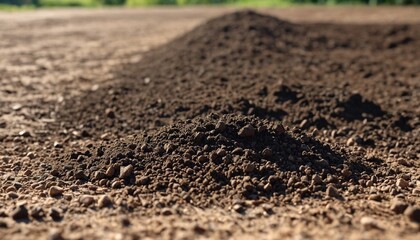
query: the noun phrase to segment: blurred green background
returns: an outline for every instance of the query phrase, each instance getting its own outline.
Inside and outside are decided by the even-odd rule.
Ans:
[[[327,5],[348,4],[371,5],[420,5],[420,0],[0,0],[0,9],[20,9],[27,8],[50,7],[88,7],[111,6],[126,6],[130,7],[141,6],[166,5],[180,5],[215,4],[223,4],[232,5],[262,7],[296,5],[300,4]]]

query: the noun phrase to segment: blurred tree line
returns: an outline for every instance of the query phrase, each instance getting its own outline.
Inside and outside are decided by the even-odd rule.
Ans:
[[[348,3],[369,4],[380,4],[397,5],[420,4],[420,0],[260,0],[273,3],[285,3],[308,4],[344,4]],[[242,3],[259,2],[259,0],[131,0],[126,0],[126,4],[131,5],[181,5],[204,4],[225,4]]]
[[[251,2],[259,3],[259,0],[0,0],[0,5],[2,4],[20,6],[30,5],[38,7],[49,6],[93,6],[116,5],[140,6],[155,5],[181,5],[204,4],[224,4],[253,3]],[[393,5],[403,5],[420,4],[420,0],[261,0],[274,5],[283,3],[298,4],[363,4],[378,5],[382,4]]]
[[[0,0],[0,4],[13,5],[19,6],[30,5],[38,7],[49,6],[92,6],[113,5],[125,5],[127,1],[125,0]]]

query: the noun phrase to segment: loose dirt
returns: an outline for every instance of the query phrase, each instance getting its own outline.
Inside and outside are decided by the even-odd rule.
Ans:
[[[181,36],[146,53],[130,52],[130,60],[122,59],[111,72],[113,79],[76,94],[62,97],[58,103],[45,103],[45,113],[52,118],[40,131],[28,130],[1,137],[4,144],[2,169],[11,170],[3,176],[2,197],[6,203],[0,210],[0,226],[8,237],[29,236],[42,238],[48,235],[51,239],[92,238],[229,238],[257,237],[270,238],[370,238],[380,236],[386,238],[416,238],[419,234],[419,200],[420,114],[419,103],[420,29],[418,24],[348,24],[300,23],[246,10],[226,14],[207,21]],[[19,111],[23,107],[15,104],[12,111]],[[54,230],[46,231],[52,225]]]
[[[331,183],[331,188],[358,182],[362,173],[369,174],[373,171],[363,164],[362,157],[353,156],[350,161],[345,153],[336,151],[296,130],[292,133],[287,133],[280,123],[264,121],[258,118],[235,115],[211,115],[205,118],[199,118],[186,122],[181,122],[169,127],[164,127],[153,134],[145,134],[133,139],[102,146],[83,152],[73,152],[68,158],[69,165],[62,164],[69,179],[89,180],[108,187],[135,186],[131,189],[139,194],[152,194],[157,191],[170,194],[172,203],[186,204],[190,203],[199,207],[207,207],[217,205],[232,207],[236,200],[268,198],[278,204],[281,200],[289,201],[311,196],[321,197],[327,183]],[[155,201],[161,201],[158,197]]]

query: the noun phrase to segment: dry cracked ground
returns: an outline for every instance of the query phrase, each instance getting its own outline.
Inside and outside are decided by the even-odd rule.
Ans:
[[[382,106],[378,115],[387,115],[402,131],[392,130],[390,137],[372,147],[368,133],[358,138],[347,135],[359,127],[380,135],[382,127],[365,121],[369,112],[348,111],[361,115],[355,122],[349,122],[350,127],[317,129],[308,121],[294,122],[285,116],[286,129],[273,123],[273,117],[265,121],[253,117],[208,115],[159,129],[131,141],[129,137],[120,139],[130,128],[122,123],[123,134],[98,127],[96,133],[85,131],[87,123],[69,127],[69,113],[74,114],[75,123],[84,100],[101,102],[94,95],[118,85],[126,69],[140,76],[131,66],[150,66],[170,72],[165,65],[156,65],[156,55],[145,58],[151,49],[157,48],[212,18],[233,12],[238,9],[213,7],[209,8],[176,8],[70,10],[62,9],[0,14],[0,233],[3,239],[230,239],[418,239],[420,226],[419,119],[418,113],[420,64],[419,41],[420,8],[321,8],[311,7],[276,9],[258,9],[259,13],[268,14],[291,22],[295,25],[247,12],[221,19],[229,21],[238,16],[253,27],[258,37],[270,39],[269,33],[279,31],[278,26],[294,30],[309,29],[311,24],[335,24],[332,28],[327,26],[329,36],[336,34],[340,24],[354,26],[349,30],[357,39],[357,26],[368,26],[371,35],[385,34],[375,26],[395,26],[385,30],[388,36],[397,36],[383,49],[383,59],[390,67],[378,64],[378,59],[363,57],[363,50],[352,58],[372,64],[362,75],[367,78],[379,73],[375,66],[385,67],[382,71],[397,79],[402,90],[397,97],[375,102],[364,100],[365,95],[375,97],[375,90],[350,95],[347,107]],[[194,183],[159,182],[159,173],[179,177],[174,169],[180,166],[196,178],[210,167],[210,178],[199,179],[195,191],[188,191]],[[290,112],[290,98],[303,98],[296,91],[306,86],[296,86],[287,82],[279,88],[278,98],[287,97],[282,107]],[[332,161],[344,159],[329,172],[319,169],[321,162],[331,168],[331,162],[325,162],[337,151],[367,163],[362,167],[338,154]],[[267,159],[280,156],[293,162],[298,151],[298,161],[305,161],[305,155],[311,155],[311,164],[283,164],[280,171]],[[287,43],[278,59],[284,56],[294,59],[303,51],[297,47],[288,53]],[[331,55],[332,61],[348,61],[347,57],[340,58],[340,50]],[[261,144],[267,139],[275,139],[290,145]],[[179,166],[170,161],[182,153],[185,161]],[[233,163],[224,176],[223,160]],[[255,101],[272,89],[261,88]],[[250,116],[261,107],[245,107]],[[179,57],[175,51],[167,55],[170,62]],[[409,117],[400,116],[389,108],[395,107]],[[106,118],[115,118],[113,110],[106,109]],[[241,100],[235,107],[254,103]],[[172,45],[188,53],[179,42]],[[114,149],[128,152],[113,156]],[[210,27],[200,28],[205,37]],[[58,120],[64,111],[67,122]],[[229,178],[230,184],[223,183],[220,178]],[[88,109],[79,116],[90,115]],[[193,34],[186,40],[196,40]],[[339,126],[344,121],[334,119]],[[147,85],[151,79],[142,78]],[[163,160],[154,165],[155,158]],[[189,109],[177,108],[181,113]],[[315,38],[322,45],[322,38]]]

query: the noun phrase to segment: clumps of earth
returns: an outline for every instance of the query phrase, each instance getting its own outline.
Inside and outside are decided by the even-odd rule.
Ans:
[[[60,134],[66,137],[64,146],[75,140],[86,140],[94,142],[76,150],[65,149],[52,168],[55,176],[78,185],[91,184],[113,192],[117,205],[132,209],[142,206],[150,210],[165,206],[186,204],[201,207],[223,206],[231,208],[238,201],[252,201],[271,202],[279,205],[319,199],[366,199],[381,202],[414,188],[415,174],[405,174],[402,169],[415,167],[420,151],[416,143],[420,136],[415,130],[420,124],[416,108],[419,98],[414,97],[419,86],[413,79],[418,69],[400,65],[405,61],[396,61],[397,53],[412,48],[416,41],[407,42],[389,49],[381,43],[395,27],[384,25],[381,29],[368,27],[295,24],[250,11],[242,11],[213,19],[169,43],[145,54],[141,63],[126,65],[116,74],[118,81],[96,87],[81,97],[66,100],[57,113]],[[385,51],[393,57],[381,58],[382,65],[377,66],[377,60],[369,58]],[[395,72],[399,73],[399,78],[410,79],[404,82],[395,81]],[[416,29],[407,29],[408,35]],[[354,32],[362,33],[354,38]]]
[[[112,136],[123,137],[133,132],[154,129],[182,120],[205,116],[210,113],[225,114],[234,113],[257,116],[264,119],[281,120],[286,125],[299,127],[308,131],[321,130],[325,138],[333,136],[332,141],[345,144],[349,141],[362,146],[384,145],[389,149],[377,149],[387,151],[396,146],[403,146],[407,154],[412,158],[420,149],[409,142],[401,143],[399,135],[406,134],[405,139],[419,140],[418,136],[411,131],[419,126],[419,119],[416,115],[416,98],[409,95],[418,85],[397,83],[394,72],[398,69],[400,78],[416,76],[416,69],[399,66],[399,62],[389,63],[390,67],[378,69],[375,62],[370,62],[359,54],[368,53],[374,56],[383,52],[383,46],[377,43],[377,39],[388,38],[393,26],[385,27],[382,32],[377,29],[358,31],[356,26],[339,28],[327,25],[323,27],[292,23],[251,11],[242,11],[212,19],[173,41],[146,54],[140,63],[125,66],[116,74],[118,81],[96,88],[79,98],[67,99],[62,107],[63,111],[58,111],[59,128],[74,134],[73,138],[108,138]],[[355,40],[351,31],[372,33],[367,35],[362,34]],[[402,49],[416,42],[410,42],[397,48]],[[374,71],[366,66],[373,66]]]
[[[65,176],[70,180],[89,181],[101,186],[114,188],[129,187],[133,195],[145,195],[159,192],[170,195],[173,202],[195,204],[201,206],[222,204],[229,205],[236,199],[271,199],[277,202],[288,201],[310,197],[320,197],[327,196],[341,199],[340,191],[357,190],[362,175],[372,174],[370,167],[364,165],[360,156],[349,156],[340,148],[333,148],[316,140],[297,129],[287,131],[280,122],[275,122],[253,117],[234,114],[221,115],[211,114],[207,116],[180,122],[160,129],[152,133],[145,133],[108,144],[96,146],[90,145],[88,152],[74,152],[62,159],[63,167],[68,170]]]
[[[305,72],[295,67],[304,64],[310,68],[317,60],[306,54],[323,49],[329,44],[318,33],[303,25],[295,24],[251,11],[241,11],[213,19],[175,40],[148,53],[140,64],[127,66],[118,74],[119,82],[110,86],[104,86],[77,99],[69,99],[63,111],[58,112],[58,117],[66,127],[80,126],[87,133],[94,135],[98,132],[111,131],[115,134],[160,127],[176,120],[204,116],[210,112],[227,113],[238,112],[256,114],[262,117],[279,119],[288,114],[294,115],[301,112],[298,107],[292,112],[285,111],[281,103],[277,102],[278,96],[267,90],[276,89],[279,80],[288,79],[283,85],[296,84],[307,78]],[[323,65],[319,67],[325,72],[330,70],[331,61],[322,59]]]
[[[388,84],[389,77],[375,77],[374,73],[367,74],[364,69],[370,64],[360,60],[359,50],[373,53],[384,50],[371,36],[360,35],[360,39],[354,39],[344,30],[326,26],[322,30],[310,25],[296,24],[250,11],[242,11],[213,19],[169,43],[146,54],[141,63],[125,66],[119,74],[119,81],[96,89],[79,98],[69,99],[57,116],[66,132],[76,139],[90,138],[106,141],[102,144],[90,144],[87,148],[61,157],[57,174],[78,183],[89,182],[112,189],[125,189],[129,195],[153,198],[153,202],[160,202],[161,195],[168,195],[171,203],[189,203],[197,206],[232,205],[235,199],[269,199],[276,202],[298,201],[307,198],[341,198],[361,192],[374,184],[383,185],[387,181],[396,181],[391,175],[401,173],[385,162],[390,151],[398,147],[398,159],[405,155],[414,160],[420,150],[413,143],[418,138],[412,130],[419,124],[411,110],[405,108],[411,104],[403,99],[394,103],[391,96],[402,97],[409,86],[386,88],[387,97],[382,96],[384,91],[369,84]],[[391,68],[381,69],[384,74],[392,74]],[[400,74],[411,74],[413,69],[408,68]],[[389,30],[374,34],[388,36]],[[384,194],[372,194],[378,201]],[[414,165],[409,159],[407,165]],[[387,189],[395,194],[397,190]]]

